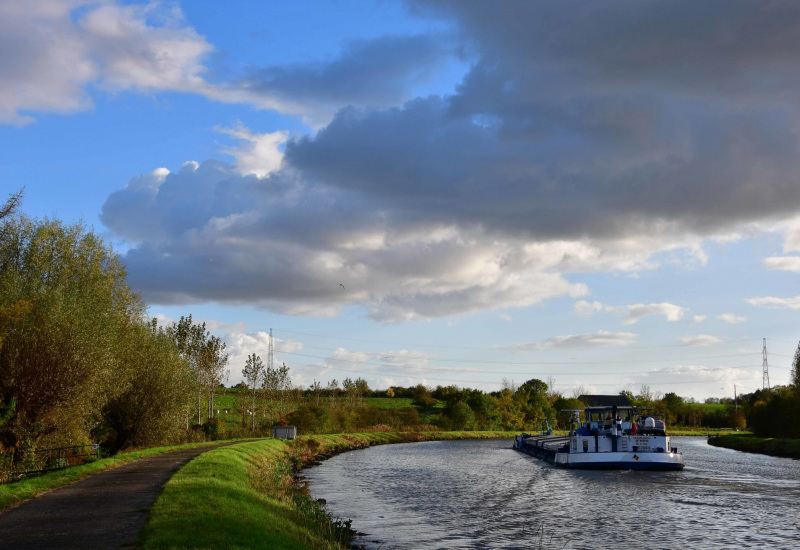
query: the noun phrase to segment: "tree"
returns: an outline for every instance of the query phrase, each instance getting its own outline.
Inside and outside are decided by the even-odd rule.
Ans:
[[[347,377],[342,383],[345,394],[346,403],[348,407],[353,408],[359,407],[363,405],[363,397],[369,390],[368,383],[360,377],[354,381]]]
[[[668,424],[674,424],[681,413],[684,406],[684,402],[682,398],[673,392],[666,393],[660,402],[662,406],[660,408],[665,420]]]
[[[321,406],[321,399],[322,389],[320,381],[313,380],[310,390],[314,397],[316,406]]]
[[[458,401],[446,410],[446,414],[450,421],[453,429],[460,430],[470,429],[473,425],[475,421],[475,414],[468,404],[463,401]]]
[[[623,390],[619,392],[619,395],[625,397],[631,405],[637,405],[637,400],[633,393],[629,390]]]
[[[503,430],[518,430],[525,427],[525,420],[521,401],[515,398],[517,394],[512,392],[510,388],[503,388],[496,397],[499,411],[502,421]]]
[[[639,395],[637,393],[636,399],[641,407],[647,407],[651,405],[654,398],[654,394],[649,385],[645,384],[641,384]]]
[[[425,385],[419,384],[413,388],[413,398],[414,404],[420,407],[427,407],[435,404],[436,400],[432,396],[430,391]]]
[[[486,394],[479,390],[469,390],[466,396],[466,402],[474,413],[474,420],[471,426],[475,429],[487,429],[492,430],[499,429],[502,421],[497,401],[494,397]]]
[[[215,391],[226,375],[225,367],[228,361],[228,356],[225,352],[226,344],[219,338],[210,334],[204,323],[194,324],[191,315],[187,317],[181,317],[178,322],[174,322],[165,331],[175,344],[181,356],[195,375],[197,396],[197,423],[202,424],[202,409],[203,393],[207,392],[207,403],[206,417],[210,419],[214,417],[213,404]]]
[[[178,440],[182,430],[185,412],[192,399],[194,376],[180,356],[174,344],[164,331],[156,326],[142,324],[129,330],[124,357],[124,367],[128,372],[128,381],[123,392],[105,406],[103,413],[106,443],[113,449],[150,446]]]
[[[0,221],[7,217],[13,216],[21,203],[24,193],[24,188],[15,194],[11,194],[9,198],[0,209]]]
[[[251,394],[252,407],[251,410],[251,429],[255,432],[256,402],[256,397],[259,385],[265,375],[263,363],[259,356],[254,353],[247,357],[246,363],[242,373],[244,377]]]
[[[264,379],[262,384],[263,394],[267,402],[270,415],[270,424],[274,424],[275,413],[278,413],[279,418],[285,419],[292,386],[291,380],[289,374],[289,368],[283,363],[281,367],[273,368],[268,365],[265,374]]]
[[[42,443],[57,446],[88,441],[92,429],[101,423],[102,412],[107,403],[126,391],[131,374],[126,367],[125,351],[130,348],[124,343],[142,322],[145,304],[127,287],[125,269],[118,255],[99,238],[80,224],[66,225],[58,221],[36,221],[23,217],[6,217],[0,226],[0,382],[0,403],[15,403],[14,410],[0,429],[0,439],[4,446],[30,452]]]
[[[191,315],[187,317],[182,316],[178,322],[173,322],[166,330],[166,334],[175,344],[181,357],[186,363],[195,376],[195,383],[197,394],[197,413],[198,417],[197,424],[201,424],[201,407],[203,384],[203,369],[200,361],[207,335],[205,323],[194,324]],[[187,413],[187,429],[188,425],[188,411]]]
[[[289,366],[288,368],[284,362],[276,371],[277,386],[279,401],[279,414],[281,418],[285,418],[291,398],[290,393],[293,387],[289,373]]]
[[[573,418],[573,413],[567,411],[575,411],[573,410],[583,411],[586,406],[582,401],[574,398],[569,398],[559,397],[554,402],[553,407],[556,412],[556,419],[560,429],[568,429],[571,416]]]
[[[228,354],[225,353],[226,345],[221,339],[207,333],[205,342],[202,347],[200,364],[202,373],[201,378],[208,396],[207,403],[208,407],[207,418],[211,419],[215,416],[214,409],[214,398],[217,388],[222,385],[223,381],[227,378],[228,372],[225,368],[228,362]]]
[[[548,387],[546,383],[538,379],[531,379],[522,384],[514,395],[515,399],[520,401],[525,423],[526,426],[537,427],[546,419],[552,419],[555,415],[547,399],[547,393]]]
[[[800,343],[799,343],[793,358],[792,363],[792,368],[791,372],[790,383],[794,391],[798,393],[798,397],[800,397]]]

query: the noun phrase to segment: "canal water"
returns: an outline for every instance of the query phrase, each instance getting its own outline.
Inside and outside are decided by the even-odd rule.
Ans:
[[[361,533],[356,543],[372,549],[506,548],[581,549],[783,548],[800,549],[800,461],[750,454],[709,446],[703,437],[675,437],[672,441],[684,455],[686,468],[679,472],[589,471],[561,469],[511,449],[511,440],[455,441],[386,445],[345,453],[304,471],[314,498],[324,498],[333,517],[352,520],[352,527]]]

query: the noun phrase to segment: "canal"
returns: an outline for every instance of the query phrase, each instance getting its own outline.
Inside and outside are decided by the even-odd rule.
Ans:
[[[800,548],[800,461],[744,453],[713,447],[700,437],[678,437],[673,442],[685,456],[686,468],[679,472],[581,471],[560,469],[509,448],[512,440],[445,441],[379,446],[342,454],[304,471],[314,498],[324,498],[333,517],[352,519],[352,527],[361,533],[356,542],[370,549],[505,548],[579,549],[624,548],[672,549],[683,548]]]

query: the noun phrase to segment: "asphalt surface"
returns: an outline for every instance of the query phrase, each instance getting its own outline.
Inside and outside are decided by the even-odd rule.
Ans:
[[[223,445],[212,445],[181,450],[139,460],[91,476],[74,484],[51,491],[35,499],[27,501],[0,513],[0,549],[26,550],[31,549],[89,549],[136,548],[137,538],[148,517],[148,510],[156,500],[163,486],[180,467],[204,452]]]

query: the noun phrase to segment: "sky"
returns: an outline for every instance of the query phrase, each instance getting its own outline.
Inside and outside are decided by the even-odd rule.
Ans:
[[[272,329],[275,365],[285,363],[297,385],[361,377],[372,387],[457,385],[491,391],[539,377],[564,394],[652,390],[701,400],[757,390],[763,386],[764,338],[771,386],[787,383],[800,332],[800,9],[796,2],[721,0],[701,2],[492,2],[469,0],[306,0],[295,2],[137,2],[65,0],[4,0],[0,10],[0,200],[24,187],[23,212],[31,217],[81,221],[124,256],[130,285],[149,303],[148,314],[166,324],[190,314],[227,343],[231,385],[239,383],[246,356],[257,352],[266,362]]]

